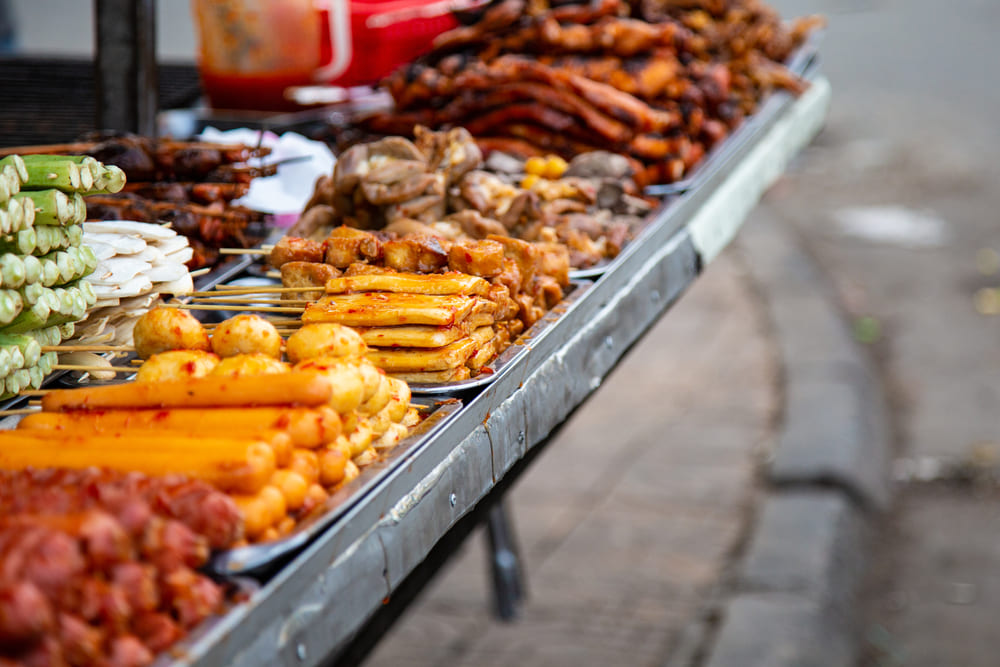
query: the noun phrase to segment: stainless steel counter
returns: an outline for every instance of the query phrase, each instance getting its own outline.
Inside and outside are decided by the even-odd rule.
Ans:
[[[477,393],[463,397],[463,409],[427,440],[401,457],[379,484],[354,502],[344,515],[244,603],[193,636],[174,657],[175,664],[220,665],[317,665],[337,654],[390,597],[451,527],[478,504],[531,449],[539,445],[593,392],[631,346],[678,299],[706,265],[727,245],[764,192],[784,171],[788,163],[820,130],[828,108],[831,87],[813,70],[810,90],[797,99],[782,93],[770,97],[738,145],[700,175],[690,190],[660,207],[638,241],[630,244],[579,300],[561,310],[559,320],[526,343],[528,352],[498,373],[495,380]]]

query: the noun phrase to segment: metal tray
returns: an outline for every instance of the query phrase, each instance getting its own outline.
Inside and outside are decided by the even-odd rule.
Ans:
[[[582,297],[593,283],[576,280],[571,282],[570,290],[559,303],[513,342],[491,362],[484,367],[477,376],[465,380],[433,384],[409,383],[413,395],[456,395],[491,384],[504,370],[512,366],[528,352],[528,346],[525,342],[541,335],[555,323],[570,306]]]
[[[355,504],[362,501],[370,492],[380,484],[392,468],[403,465],[417,453],[425,441],[443,427],[463,406],[459,399],[450,399],[426,408],[428,414],[407,437],[402,440],[385,458],[362,469],[360,476],[331,495],[324,504],[296,526],[291,534],[278,540],[219,552],[213,555],[206,567],[207,573],[213,576],[227,578],[235,576],[265,578],[304,548],[322,532],[339,519]]]

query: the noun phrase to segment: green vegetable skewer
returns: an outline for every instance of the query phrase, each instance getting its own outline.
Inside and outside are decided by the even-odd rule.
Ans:
[[[30,200],[34,210],[34,225],[58,225],[81,224],[86,218],[86,205],[82,196],[78,193],[72,193],[68,194],[58,189],[51,188],[43,190],[23,191],[13,198],[21,201]]]
[[[23,229],[13,234],[10,234],[0,237],[0,252],[8,252],[25,255],[32,253],[37,248],[37,237],[35,229]]]
[[[8,166],[13,166],[18,176],[20,182],[28,181],[28,172],[24,161],[22,157],[18,155],[10,155],[0,159],[0,168],[4,168]]]
[[[36,365],[39,361],[42,354],[41,345],[35,338],[24,335],[8,335],[0,334],[0,349],[7,349],[9,354],[10,348],[16,348],[20,351],[23,358],[23,367],[27,368]]]
[[[55,188],[64,192],[73,193],[93,189],[93,176],[89,168],[83,168],[78,164],[65,156],[41,155],[29,155],[23,157],[28,173],[28,178],[23,184],[22,190],[34,190]]]
[[[22,286],[25,282],[26,273],[24,262],[19,256],[12,253],[8,253],[0,256],[0,286],[7,288],[16,288]]]

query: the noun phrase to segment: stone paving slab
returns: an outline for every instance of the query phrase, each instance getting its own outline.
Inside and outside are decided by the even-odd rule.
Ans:
[[[777,398],[774,356],[756,298],[735,255],[724,252],[683,298],[630,352],[591,399],[579,409],[508,495],[527,575],[528,597],[521,620],[507,625],[493,620],[483,537],[478,531],[386,637],[366,664],[374,666],[465,665],[571,666],[662,665],[717,585],[736,545],[741,542],[756,493],[755,462],[771,435]]]

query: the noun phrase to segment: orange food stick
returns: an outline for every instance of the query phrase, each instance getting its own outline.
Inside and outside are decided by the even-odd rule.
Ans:
[[[77,434],[106,434],[136,429],[199,434],[206,437],[244,435],[276,430],[288,433],[293,447],[314,449],[333,441],[342,431],[342,423],[339,415],[332,407],[323,406],[316,408],[261,407],[257,408],[182,408],[126,410],[121,409],[61,412],[41,412],[24,417],[18,425],[18,429],[37,430],[51,430]]]
[[[221,490],[255,493],[267,483],[276,468],[275,452],[270,443],[259,439],[211,438],[144,431],[130,432],[125,438],[108,435],[71,435],[56,431],[13,430],[0,432],[0,468],[16,470],[27,468],[58,467],[80,469],[92,466],[127,472],[132,471],[153,475],[182,474],[209,482]]]
[[[316,406],[330,401],[332,388],[328,382],[315,373],[290,372],[284,374],[252,376],[234,378],[214,376],[155,383],[132,383],[51,391],[42,398],[42,406],[45,411],[90,410],[122,408],[173,408],[295,405]]]

